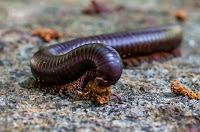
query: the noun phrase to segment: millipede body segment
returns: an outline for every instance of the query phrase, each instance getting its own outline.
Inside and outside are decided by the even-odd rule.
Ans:
[[[62,95],[63,91],[70,93],[74,93],[80,97],[84,99],[91,99],[96,101],[102,104],[108,102],[110,94],[111,93],[108,87],[116,83],[122,74],[123,64],[127,67],[136,64],[140,59],[149,60],[156,59],[161,57],[180,56],[180,49],[182,37],[182,32],[180,26],[167,26],[165,27],[161,27],[137,30],[132,31],[109,34],[99,35],[80,38],[50,46],[44,48],[40,50],[32,57],[30,65],[31,66],[31,70],[38,83],[37,84],[42,87],[46,90],[53,91],[58,91]],[[99,90],[90,87],[95,87],[94,86],[101,90]]]

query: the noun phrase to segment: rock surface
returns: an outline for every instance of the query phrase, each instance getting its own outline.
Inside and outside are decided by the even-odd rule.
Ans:
[[[81,12],[90,5],[88,0],[72,0],[48,1],[33,0],[28,2],[24,0],[16,1],[5,1],[1,0],[0,3],[0,99],[0,131],[119,131],[200,131],[200,105],[199,101],[185,97],[172,94],[170,90],[170,81],[175,80],[189,89],[199,93],[200,89],[200,36],[200,2],[196,0],[165,1],[155,0],[134,1],[132,0],[121,1],[117,0],[104,0],[110,9],[119,5],[124,7],[119,12],[94,15],[85,15]],[[49,43],[45,43],[39,38],[31,36],[31,31],[37,28],[52,28],[60,32],[65,34],[60,42],[66,41],[79,36],[84,36],[121,31],[132,29],[162,25],[167,25],[170,24],[180,24],[184,32],[184,37],[182,49],[182,57],[163,62],[144,63],[141,65],[132,69],[123,69],[123,75],[116,85],[112,86],[112,91],[124,97],[124,103],[119,102],[116,98],[112,98],[108,104],[98,106],[90,101],[76,100],[69,98],[64,99],[56,95],[45,94],[39,89],[35,89],[33,84],[34,80],[30,70],[29,63],[30,59],[35,52],[42,47],[59,42],[55,40]],[[188,16],[186,22],[178,22],[174,17],[174,12],[180,9],[184,10]]]

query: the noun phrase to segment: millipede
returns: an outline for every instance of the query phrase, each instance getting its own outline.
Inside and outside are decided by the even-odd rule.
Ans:
[[[109,34],[105,34],[86,37],[79,38],[65,42],[49,46],[42,49],[35,53],[30,62],[30,65],[32,73],[36,79],[36,85],[41,88],[46,92],[48,91],[53,94],[58,93],[62,97],[65,95],[75,96],[82,99],[96,101],[100,104],[108,103],[111,93],[110,86],[115,84],[121,76],[123,67],[129,68],[139,64],[140,62],[147,61],[158,60],[180,56],[181,52],[182,31],[180,26],[176,25],[172,26],[168,26],[149,28],[123,32]]]

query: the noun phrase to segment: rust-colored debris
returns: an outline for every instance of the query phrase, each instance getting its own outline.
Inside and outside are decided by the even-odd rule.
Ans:
[[[195,99],[199,100],[200,98],[200,94],[196,93],[192,92],[194,91],[185,90],[185,87],[180,85],[179,82],[175,81],[172,81],[171,84],[171,89],[172,93],[177,94],[175,95],[180,95],[187,96],[191,99]]]
[[[187,15],[185,11],[181,10],[177,10],[174,14],[174,16],[177,20],[182,21],[188,20],[187,19]]]
[[[109,9],[108,6],[107,8],[105,4],[95,0],[91,0],[91,6],[88,8],[83,10],[82,12],[85,14],[94,14],[109,13],[113,13],[118,12],[124,8],[125,7],[119,6],[113,9]]]
[[[62,38],[62,34],[55,31],[56,30],[50,29],[36,29],[32,31],[32,35],[37,36],[38,36],[44,40],[44,41],[49,42],[52,40],[50,39],[61,39]]]
[[[89,81],[89,82],[83,90],[84,94],[85,92],[84,96],[86,96],[86,94],[89,94],[90,98],[92,99],[90,100],[96,101],[100,104],[108,103],[110,98],[111,91],[110,88],[112,87],[103,87],[98,85],[97,80],[93,80]]]
[[[95,79],[90,80],[88,76],[90,76],[90,73],[89,75],[87,71],[83,76],[80,77],[76,80],[75,81],[68,84],[61,85],[57,85],[49,83],[46,83],[39,80],[36,81],[36,86],[42,89],[45,93],[50,92],[51,94],[55,94],[60,93],[58,94],[62,97],[68,96],[73,98],[77,98],[85,100],[90,100],[98,103],[99,104],[103,104],[108,103],[110,98],[111,92],[110,87],[105,87],[97,85],[100,80],[101,82],[101,78],[96,77]]]

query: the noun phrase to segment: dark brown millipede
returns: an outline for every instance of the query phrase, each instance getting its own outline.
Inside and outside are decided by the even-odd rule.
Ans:
[[[88,77],[93,76],[89,79],[96,79],[99,86],[109,86],[115,84],[121,76],[123,67],[122,60],[125,65],[130,64],[127,60],[134,62],[132,58],[136,58],[142,56],[150,56],[155,53],[172,54],[175,56],[179,56],[182,37],[182,32],[180,26],[164,26],[166,27],[161,27],[144,29],[124,32],[110,34],[106,34],[79,38],[47,47],[44,48],[35,53],[31,60],[30,64],[32,73],[36,79],[46,83],[65,84],[69,83],[74,81],[86,73],[88,73]]]

